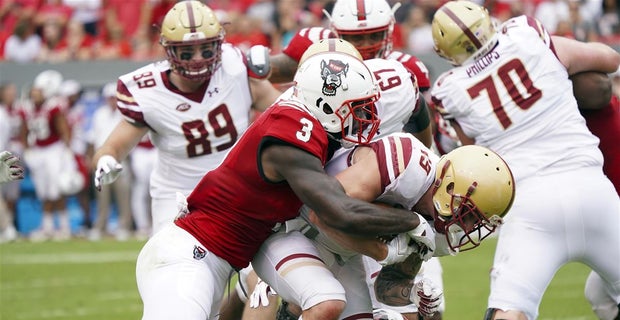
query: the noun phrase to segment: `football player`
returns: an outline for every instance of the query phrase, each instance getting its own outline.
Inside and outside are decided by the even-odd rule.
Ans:
[[[34,241],[43,241],[52,238],[59,240],[68,240],[71,236],[69,217],[59,174],[76,170],[75,158],[70,148],[70,129],[64,111],[66,109],[65,100],[59,97],[59,90],[63,80],[62,74],[55,70],[44,70],[35,77],[31,90],[29,106],[22,108],[23,123],[20,132],[20,139],[25,147],[23,155],[24,161],[30,170],[37,197],[42,203],[43,216],[41,226],[30,234],[30,239]],[[58,214],[59,229],[55,230],[54,213]]]
[[[103,146],[97,150],[93,160],[95,187],[111,183],[122,169],[120,164],[147,133],[159,153],[151,178],[150,191],[152,198],[152,227],[154,233],[167,223],[172,221],[177,212],[176,192],[188,195],[204,174],[219,164],[248,127],[252,108],[263,111],[281,94],[267,80],[261,79],[247,67],[245,57],[240,50],[224,42],[224,30],[211,9],[198,0],[177,2],[166,14],[161,26],[160,42],[167,55],[167,60],[153,63],[118,78],[117,91],[118,107],[125,117],[118,125]]]
[[[584,43],[561,37],[551,37],[539,22],[528,16],[514,17],[496,28],[485,8],[468,1],[449,1],[434,14],[432,26],[436,52],[455,66],[437,79],[431,93],[443,117],[451,122],[461,142],[485,146],[495,151],[505,159],[514,174],[518,192],[510,213],[500,232],[491,275],[491,289],[485,319],[537,319],[539,305],[545,290],[557,270],[570,261],[584,262],[605,279],[612,293],[620,295],[620,203],[613,186],[602,170],[603,158],[598,146],[598,140],[588,129],[578,110],[569,76],[583,71],[594,70],[609,73],[618,69],[620,54],[608,46],[598,43]]]
[[[501,224],[513,201],[515,189],[511,171],[501,158],[486,148],[475,146],[458,148],[440,159],[429,149],[408,133],[394,133],[373,142],[367,146],[359,146],[349,152],[348,156],[327,165],[326,172],[339,171],[335,176],[350,196],[367,201],[373,201],[410,210],[425,218],[434,220],[434,227],[427,226],[426,232],[432,234],[437,230],[436,247],[433,252],[419,250],[402,261],[393,261],[391,246],[386,258],[382,241],[370,236],[351,236],[333,229],[311,211],[302,211],[302,218],[287,223],[287,230],[270,237],[255,256],[252,264],[257,274],[286,301],[298,304],[305,310],[309,301],[320,301],[329,295],[328,278],[337,278],[345,289],[347,304],[339,319],[373,319],[371,298],[365,281],[365,271],[361,253],[378,261],[383,265],[374,285],[378,302],[392,306],[416,305],[418,316],[432,317],[440,308],[442,292],[426,279],[418,280],[414,288],[414,278],[419,271],[422,260],[475,248]],[[294,319],[297,317],[279,312],[278,319]],[[306,282],[308,277],[314,280],[310,283]],[[309,263],[316,260],[324,263]],[[286,239],[287,246],[280,240]]]
[[[231,272],[246,267],[277,225],[297,216],[302,203],[317,211],[328,226],[358,235],[383,235],[404,233],[407,244],[412,236],[421,244],[434,242],[419,233],[419,226],[427,224],[424,219],[405,210],[378,206],[349,197],[337,181],[326,174],[323,167],[336,148],[370,142],[377,130],[380,120],[376,117],[377,86],[370,72],[361,60],[347,54],[325,53],[312,56],[302,64],[296,74],[293,98],[280,100],[262,114],[232,148],[225,159],[217,168],[207,172],[189,196],[180,216],[149,239],[139,254],[136,269],[138,288],[144,304],[144,319],[202,319],[216,318]],[[325,285],[334,289],[330,300],[315,304],[304,311],[304,319],[336,319],[345,305],[344,289],[335,280]]]
[[[582,72],[571,76],[573,84],[573,91],[582,114],[590,131],[600,139],[599,147],[603,154],[604,159],[603,168],[604,172],[614,185],[617,194],[620,195],[620,168],[617,164],[620,160],[620,147],[615,139],[620,135],[620,101],[617,95],[612,92],[612,82],[607,74],[599,72]],[[608,288],[604,280],[595,272],[591,271],[587,278],[584,291],[585,295],[599,319],[616,320],[620,314],[620,296],[615,296],[612,290]]]

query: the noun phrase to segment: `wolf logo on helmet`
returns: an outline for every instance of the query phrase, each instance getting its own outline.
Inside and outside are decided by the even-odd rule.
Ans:
[[[342,83],[341,76],[346,76],[349,69],[349,65],[339,60],[329,60],[328,64],[324,59],[321,63],[321,76],[324,81],[322,91],[324,95],[330,96],[334,96],[336,93],[336,89],[341,86]]]

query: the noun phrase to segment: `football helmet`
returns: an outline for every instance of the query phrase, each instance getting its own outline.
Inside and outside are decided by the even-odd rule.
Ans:
[[[432,35],[434,42],[434,48],[438,55],[444,58],[454,65],[461,65],[472,58],[475,59],[487,54],[493,48],[497,42],[497,34],[494,23],[489,15],[488,11],[483,7],[471,2],[463,0],[464,1],[451,1],[446,3],[435,12],[432,22]]]
[[[349,42],[343,39],[335,38],[330,38],[326,39],[322,39],[314,43],[308,47],[300,59],[299,64],[301,64],[312,55],[323,52],[336,52],[345,53],[353,56],[359,59],[359,60],[363,60],[362,56],[356,48]]]
[[[465,251],[478,246],[482,240],[490,235],[502,223],[502,219],[508,212],[513,202],[515,193],[515,184],[511,170],[502,158],[494,152],[482,146],[466,145],[455,149],[440,158],[436,168],[436,176],[433,193],[433,202],[435,209],[435,230],[446,235],[450,248],[454,251]]]
[[[38,74],[35,78],[33,84],[33,88],[36,89],[41,90],[44,98],[48,99],[59,94],[63,82],[63,78],[62,74],[58,71],[54,70],[45,70]]]
[[[371,72],[362,61],[348,54],[336,52],[324,52],[315,54],[308,58],[299,66],[294,78],[293,97],[303,103],[306,107],[319,121],[330,137],[341,142],[344,147],[351,147],[356,144],[369,143],[377,132],[380,123],[375,104],[379,97],[379,91]]]
[[[190,1],[180,1],[171,8],[164,18],[161,26],[160,43],[165,50],[172,69],[183,77],[193,80],[207,80],[221,64],[221,47],[224,37],[224,31],[215,14],[208,6],[199,1],[192,0]],[[201,51],[201,59],[194,59],[196,48]]]
[[[394,13],[401,4],[397,2],[392,9],[386,0],[336,0],[331,14],[324,11],[325,15],[330,19],[332,31],[339,37],[349,41],[354,44],[365,59],[382,58],[392,50],[392,36],[395,20]]]

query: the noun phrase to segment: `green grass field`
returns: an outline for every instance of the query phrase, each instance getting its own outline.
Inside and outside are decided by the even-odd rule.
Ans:
[[[141,319],[141,303],[135,284],[135,259],[143,243],[135,241],[125,242],[104,241],[95,243],[79,240],[61,243],[36,243],[20,242],[0,245],[0,320],[29,320],[48,319],[71,320],[85,319],[92,320],[130,320]],[[469,319],[481,320],[485,310],[488,291],[488,273],[491,263],[495,240],[491,240],[480,248],[454,257],[442,258],[447,308],[444,320]],[[583,295],[583,287],[589,269],[581,265],[571,264],[561,269],[554,279],[544,298],[540,311],[540,319],[587,320],[596,320]]]

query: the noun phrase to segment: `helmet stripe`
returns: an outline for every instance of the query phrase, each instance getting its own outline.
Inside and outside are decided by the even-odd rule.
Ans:
[[[362,21],[367,19],[366,12],[365,4],[365,0],[357,0],[357,17],[358,21]]]
[[[193,9],[192,5],[192,1],[187,1],[186,3],[187,11],[190,27],[190,32],[192,33],[196,32],[196,24]]]
[[[446,7],[448,6],[444,6],[439,10],[445,13],[448,17],[454,21],[463,32],[470,40],[476,47],[478,49],[480,49],[483,45],[467,26],[463,23],[463,21],[459,19],[457,15],[448,8]]]
[[[328,39],[328,51],[333,52],[337,51],[336,50],[336,40],[334,39]]]

